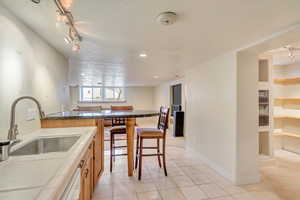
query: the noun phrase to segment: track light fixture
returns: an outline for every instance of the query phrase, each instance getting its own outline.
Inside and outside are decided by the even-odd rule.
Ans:
[[[74,24],[74,21],[72,13],[68,10],[64,8],[60,0],[53,0],[57,8],[57,14],[58,12],[57,21],[62,22],[67,26],[69,27],[69,31],[67,36],[64,37],[64,39],[68,44],[72,44],[72,50],[75,51],[79,51],[80,47],[80,44],[79,44],[82,40],[82,38],[76,28]],[[31,0],[32,2],[37,4],[40,3],[41,0]]]

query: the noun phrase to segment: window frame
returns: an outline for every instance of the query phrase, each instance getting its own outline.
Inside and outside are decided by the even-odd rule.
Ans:
[[[107,86],[79,86],[79,98],[78,102],[81,103],[126,103],[127,96],[126,93],[126,89],[125,87]],[[115,100],[106,100],[105,98],[105,94],[104,90],[107,88],[119,88],[123,90],[124,94],[124,98],[123,98],[120,100],[115,99]],[[91,88],[93,93],[93,91],[94,88],[100,88],[101,100],[94,100],[93,98],[93,94],[92,95],[92,100],[83,100],[83,88]],[[115,91],[114,94],[114,98],[115,98]]]

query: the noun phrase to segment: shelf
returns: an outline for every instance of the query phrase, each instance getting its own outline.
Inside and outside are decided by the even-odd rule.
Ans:
[[[285,115],[274,115],[273,117],[276,119],[295,119],[300,120],[300,116]]]
[[[268,126],[259,126],[259,133],[268,132],[270,131],[270,127]]]
[[[300,98],[285,98],[281,97],[283,98],[276,98],[273,100],[278,101],[299,101],[300,103]]]
[[[282,133],[273,133],[273,136],[283,136],[296,138],[300,138],[300,134],[296,134],[284,132]]]
[[[277,84],[281,84],[285,85],[292,84],[300,84],[300,78],[277,78],[279,79],[274,79],[274,83]]]

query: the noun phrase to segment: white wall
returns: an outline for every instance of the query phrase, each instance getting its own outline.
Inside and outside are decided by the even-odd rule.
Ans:
[[[71,105],[72,109],[77,107],[77,105],[86,106],[91,106],[100,105],[104,108],[110,108],[111,105],[130,105],[134,106],[134,109],[141,110],[151,110],[155,109],[154,104],[154,87],[146,87],[139,86],[135,87],[127,87],[126,90],[126,102],[122,103],[82,103],[78,102],[79,100],[79,91],[78,87],[70,87]]]
[[[258,82],[258,56],[240,52],[231,52],[201,64],[185,72],[184,80],[185,112],[185,125],[186,149],[197,159],[201,160],[217,171],[232,182],[238,184],[255,183],[259,181],[258,160],[258,125],[257,121],[258,111],[258,96],[257,92]],[[169,96],[166,93],[171,83],[165,83],[156,87],[155,91],[157,102],[164,103],[168,103]]]
[[[66,58],[64,57],[42,39],[13,16],[4,8],[0,6],[0,24],[1,28],[0,35],[0,119],[0,138],[6,138],[9,126],[10,106],[15,98],[25,95],[29,95],[35,97],[40,101],[45,112],[48,113],[60,111],[61,104],[68,105],[68,90],[64,89],[67,84],[67,80],[68,64]],[[25,134],[39,127],[39,120],[27,121],[25,119],[28,108],[35,108],[35,105],[30,102],[24,101],[17,104],[17,122],[19,126],[20,134]]]
[[[186,92],[186,134],[186,145],[187,149],[194,153],[197,157],[207,163],[224,176],[234,182],[235,181],[236,159],[236,114],[237,110],[236,85],[236,75],[237,71],[236,56],[234,52],[226,55],[218,57],[213,60],[206,63],[200,64],[194,68],[186,72],[185,76]]]

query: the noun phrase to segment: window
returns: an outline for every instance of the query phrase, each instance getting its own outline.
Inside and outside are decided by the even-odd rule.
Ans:
[[[106,87],[88,86],[81,86],[80,89],[80,97],[79,101],[82,102],[124,102],[125,100],[125,88],[121,87]]]

